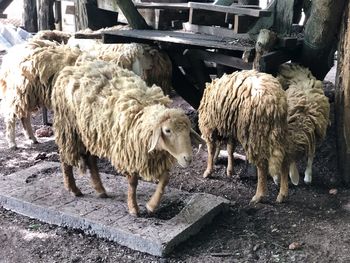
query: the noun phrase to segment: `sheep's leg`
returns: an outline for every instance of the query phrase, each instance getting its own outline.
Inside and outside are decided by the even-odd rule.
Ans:
[[[258,180],[256,193],[251,200],[250,203],[254,204],[259,203],[262,199],[264,197],[267,195],[267,165],[260,165],[258,166],[257,167],[257,174]]]
[[[215,156],[216,147],[216,143],[214,142],[207,142],[208,156],[207,162],[207,166],[206,170],[203,175],[204,179],[205,178],[209,177],[213,170],[214,154]]]
[[[307,184],[311,184],[312,180],[312,168],[313,160],[314,156],[313,155],[309,155],[308,157],[307,166],[305,172],[304,182]]]
[[[16,149],[17,147],[15,140],[15,128],[16,120],[13,116],[13,118],[6,118],[5,122],[6,124],[6,138],[8,145],[9,148],[12,149]]]
[[[33,132],[30,116],[25,116],[27,117],[22,117],[21,120],[24,132],[26,138],[30,140],[32,144],[34,144],[38,143],[38,142]]]
[[[63,173],[64,181],[64,185],[67,190],[71,192],[76,196],[82,196],[82,194],[80,190],[76,185],[73,173],[73,168],[72,166],[65,163],[61,163],[61,165]]]
[[[220,153],[221,143],[218,143],[216,146],[214,157],[213,163],[214,161],[214,164],[217,160]]]
[[[136,191],[138,183],[138,179],[137,174],[130,174],[132,175],[127,175],[128,183],[129,183],[128,192],[128,198],[127,200],[129,212],[132,215],[137,216],[139,213],[139,209],[136,198]]]
[[[228,143],[227,144],[228,161],[227,170],[227,176],[231,177],[233,175],[234,165],[234,148],[235,146],[232,140],[233,139],[229,139]]]
[[[276,202],[281,203],[287,198],[288,194],[288,168],[289,170],[288,164],[284,163],[282,166],[281,182],[280,187],[279,193],[277,198],[276,201]]]
[[[296,164],[296,162],[292,162],[290,165],[289,170],[289,176],[291,180],[291,181],[294,185],[298,185],[299,183],[299,174]]]
[[[157,207],[158,207],[162,196],[163,196],[165,188],[169,181],[169,175],[170,174],[166,173],[162,175],[157,185],[156,191],[154,193],[149,201],[147,202],[146,207],[148,211],[148,212],[153,213]]]
[[[87,161],[88,166],[90,170],[91,182],[92,185],[95,190],[100,198],[107,198],[108,196],[106,193],[106,191],[101,181],[97,165],[97,157],[92,155],[89,155]]]

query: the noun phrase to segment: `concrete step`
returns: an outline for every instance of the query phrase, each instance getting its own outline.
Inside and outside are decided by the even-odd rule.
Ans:
[[[124,177],[101,173],[102,180],[110,198],[104,199],[98,198],[89,183],[89,176],[78,176],[75,170],[77,185],[83,193],[84,197],[74,197],[64,189],[62,176],[59,163],[51,162],[42,162],[33,166],[10,175],[1,177],[0,182],[0,204],[5,208],[27,216],[48,223],[82,230],[86,233],[110,240],[136,250],[158,256],[165,256],[178,244],[200,231],[203,226],[211,221],[228,203],[227,199],[204,193],[190,193],[167,187],[159,209],[151,216],[146,213],[145,205],[155,190],[156,184],[140,181],[137,190],[137,197],[141,212],[140,218],[129,215],[126,201],[127,197],[127,181]]]

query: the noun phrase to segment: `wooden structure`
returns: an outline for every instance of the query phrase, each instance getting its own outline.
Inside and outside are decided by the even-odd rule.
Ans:
[[[173,86],[178,93],[195,108],[198,107],[206,82],[210,81],[212,75],[221,75],[226,72],[231,72],[238,69],[251,69],[255,51],[255,35],[248,32],[249,27],[256,25],[260,19],[274,19],[275,15],[273,11],[277,1],[273,1],[265,10],[256,5],[248,5],[234,4],[228,7],[215,5],[211,3],[200,3],[196,2],[182,3],[138,3],[134,5],[140,10],[159,10],[155,14],[158,27],[167,25],[167,30],[132,30],[110,31],[97,36],[81,35],[75,35],[80,38],[101,37],[104,43],[127,43],[132,42],[145,43],[157,46],[168,53],[173,63]],[[261,71],[274,72],[280,64],[296,57],[297,51],[302,41],[294,37],[280,37],[276,47],[268,53],[263,54],[259,62]],[[161,10],[170,10],[176,12],[184,12],[187,18],[181,17],[181,23],[182,30],[178,30],[179,26],[179,17],[169,16],[166,22]],[[278,2],[284,2],[289,5],[290,1],[282,0]]]

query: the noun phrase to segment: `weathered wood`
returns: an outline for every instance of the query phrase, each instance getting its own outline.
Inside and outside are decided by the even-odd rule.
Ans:
[[[1,13],[11,4],[13,0],[1,0],[0,3],[0,13]]]
[[[144,19],[137,10],[132,1],[130,0],[114,0],[115,2],[123,13],[127,20],[130,26],[134,29],[145,29],[149,28],[149,27]]]
[[[238,7],[234,6],[236,5],[230,6],[222,6],[210,4],[203,3],[189,2],[189,7],[192,8],[202,10],[207,10],[215,12],[229,13],[233,14],[242,15],[246,15],[256,17],[263,17],[270,16],[271,12],[267,10],[262,10]]]
[[[54,6],[55,10],[54,14],[55,12],[55,19],[56,29],[58,30],[62,30],[62,8],[61,1],[55,1],[55,5]]]
[[[344,14],[341,24],[342,24],[340,35],[340,40],[338,48],[338,59],[336,83],[335,104],[337,136],[338,170],[341,178],[345,183],[350,184],[350,70],[350,19],[350,4],[348,1]]]
[[[294,0],[278,0],[276,4],[276,9],[274,25],[274,31],[280,36],[285,36],[290,35],[292,27],[293,19],[293,14]]]
[[[232,29],[217,27],[213,26],[195,25],[188,22],[189,23],[183,23],[183,30],[185,31],[197,33],[202,33],[212,35],[219,37],[225,37],[241,39],[249,39],[249,35],[244,33],[242,33],[236,34]]]
[[[210,62],[214,62],[221,65],[228,66],[232,68],[238,69],[242,69],[246,70],[252,68],[252,63],[246,62],[241,58],[230,55],[221,54],[219,53],[202,50],[192,50],[192,54],[193,53],[195,52],[197,57],[202,60]]]
[[[255,48],[249,45],[246,41],[240,43],[239,39],[231,38],[219,38],[215,36],[200,34],[195,34],[170,31],[142,30],[121,30],[117,31],[103,32],[103,40],[105,43],[128,42],[151,43],[156,44],[160,43],[165,45],[170,43],[171,45],[180,47],[189,48],[200,48],[204,49],[209,48],[213,48],[227,50],[236,50],[243,51]]]
[[[293,60],[296,58],[297,52],[296,50],[292,51],[280,50],[276,51],[273,51],[266,54],[261,57],[260,62],[260,71],[270,73],[275,73],[277,70],[279,65],[288,61]]]
[[[33,32],[33,33],[38,31],[38,20],[37,13],[36,0],[24,0],[23,3],[23,8],[24,8],[22,16],[25,30],[26,30],[29,32]]]
[[[138,9],[167,9],[184,10],[189,10],[189,7],[187,3],[148,3],[140,2],[142,3],[135,3],[135,7]]]
[[[52,0],[37,0],[37,4],[38,24],[38,30],[51,30],[55,28],[54,23],[53,7],[54,1]]]
[[[333,59],[337,41],[337,35],[339,31],[341,19],[344,9],[345,0],[331,1],[333,0],[320,0],[312,2],[311,14],[305,26],[304,42],[301,56],[302,58],[302,64],[310,69],[315,77],[322,80],[331,68],[333,65]]]

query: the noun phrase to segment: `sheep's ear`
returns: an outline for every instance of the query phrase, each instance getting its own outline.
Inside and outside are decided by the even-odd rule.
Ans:
[[[190,129],[190,135],[192,143],[196,145],[197,146],[206,144],[205,143],[205,142],[197,132],[196,132],[192,129]]]
[[[161,129],[162,128],[158,127],[157,128],[153,130],[152,138],[151,139],[151,143],[150,147],[148,151],[149,152],[153,151],[158,143],[159,140],[161,136]]]

